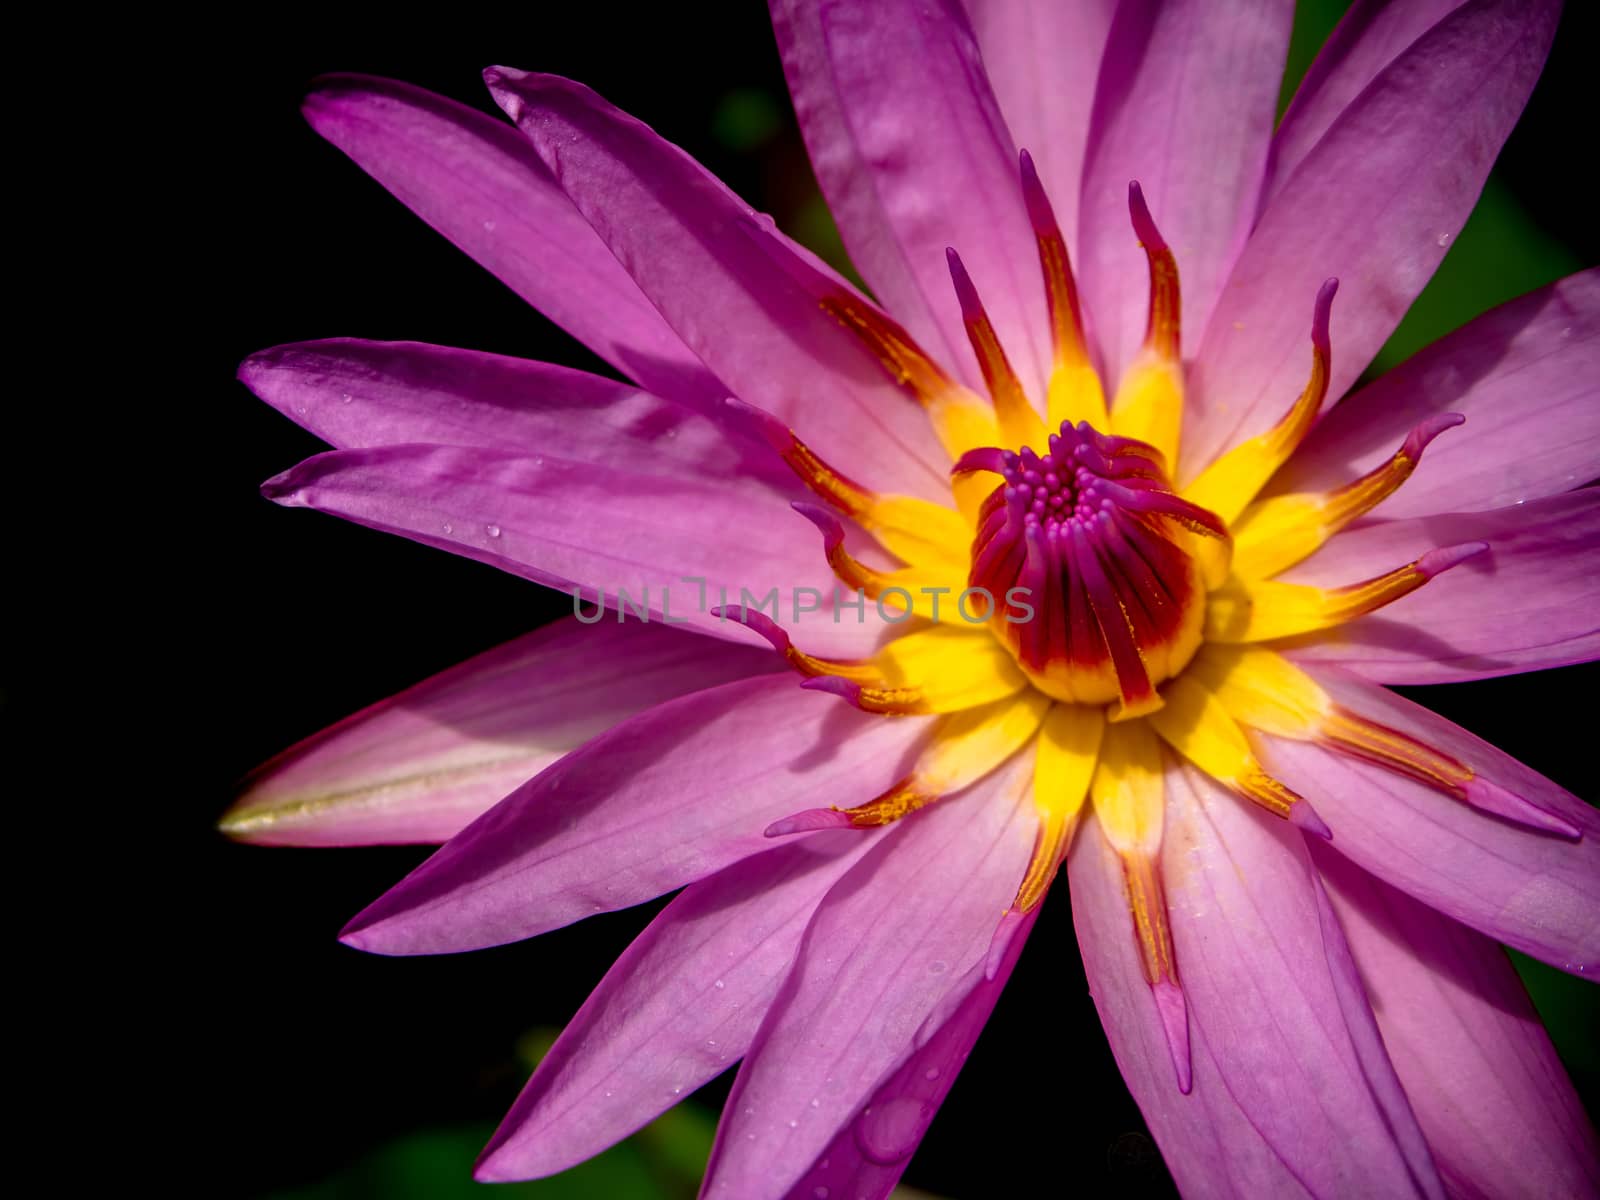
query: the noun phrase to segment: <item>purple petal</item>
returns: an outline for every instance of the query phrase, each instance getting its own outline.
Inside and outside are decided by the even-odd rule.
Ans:
[[[274,845],[353,845],[445,841],[507,794],[572,749],[628,717],[667,700],[779,667],[774,657],[749,648],[679,634],[665,627],[607,621],[590,628],[568,619],[498,647],[358,712],[279,755],[253,773],[221,824],[224,831],[241,840]]]
[[[1191,371],[1180,478],[1190,479],[1225,446],[1260,432],[1280,418],[1303,387],[1309,366],[1298,297],[1311,298],[1324,278],[1338,276],[1345,286],[1333,315],[1330,395],[1339,397],[1362,372],[1424,286],[1471,211],[1498,150],[1512,128],[1543,66],[1560,8],[1559,0],[1481,0],[1461,6],[1393,60],[1336,120],[1266,208],[1227,280]]]
[[[1195,1024],[1219,1050],[1216,1063],[1228,1092],[1291,1170],[1314,1195],[1442,1195],[1423,1137],[1385,1052],[1337,921],[1323,900],[1302,838],[1291,826],[1261,812],[1196,772],[1168,771],[1167,823],[1163,846],[1164,879],[1180,979]]]
[[[324,78],[304,102],[305,116],[318,133],[340,148],[401,201],[516,292],[615,367],[658,394],[701,407],[717,404],[727,391],[666,324],[556,184],[541,161],[513,128],[463,105],[401,82],[357,75],[336,75]]]
[[[1386,690],[1325,666],[1311,672],[1337,702],[1358,715],[1400,731],[1472,768],[1484,785],[1500,788],[1579,829],[1579,841],[1497,819],[1409,778],[1308,742],[1294,742],[1264,735],[1259,739],[1266,769],[1309,800],[1334,833],[1329,845],[1372,873],[1436,909],[1504,943],[1579,975],[1600,967],[1600,813],[1555,784],[1452,723]]]
[[[808,930],[797,961],[735,1081],[718,1134],[702,1195],[750,1200],[786,1195],[872,1095],[916,1048],[919,1031],[935,1032],[983,977],[985,953],[1002,913],[1013,898],[1031,850],[1035,823],[1031,804],[1018,803],[1032,768],[1024,756],[957,797],[946,798],[903,820],[829,893]],[[885,1165],[909,1156],[923,1132],[917,1100],[881,1114],[864,1114],[855,1131],[863,1153]]]
[[[474,446],[525,454],[549,452],[577,462],[612,463],[623,453],[644,466],[664,457],[718,478],[733,474],[763,477],[785,498],[802,494],[794,475],[762,443],[758,451],[724,435],[742,436],[746,426],[726,419],[727,406],[719,402],[704,415],[621,382],[556,365],[424,343],[331,339],[273,347],[250,356],[240,365],[239,378],[267,403],[339,449],[406,444]]]
[[[1032,929],[1038,909],[1020,918],[1003,948],[995,972],[978,982],[951,1016],[874,1092],[861,1114],[839,1131],[800,1181],[791,1190],[787,1200],[810,1200],[830,1196],[860,1200],[880,1200],[891,1193],[982,1031]]]
[[[685,889],[624,952],[556,1041],[481,1156],[476,1177],[485,1183],[536,1178],[556,1173],[599,1153],[719,1074],[745,1053],[789,968],[815,908],[831,886],[873,846],[875,831],[804,840],[751,857]]]
[[[1084,0],[1071,4],[1021,4],[1006,0],[966,0],[966,6],[999,107],[1017,147],[1030,151],[1071,253],[1077,255],[1078,215],[1084,156],[1095,89],[1115,7],[1115,0]]]
[[[1166,1038],[1143,973],[1121,865],[1092,817],[1076,836],[1068,864],[1074,922],[1092,997],[1119,1067],[1182,1194],[1190,1200],[1233,1200],[1241,1196],[1302,1197],[1310,1195],[1228,1092],[1218,1072],[1217,1058],[1203,1028],[1191,1028],[1192,1088],[1186,1095],[1176,1086]]]
[[[1490,548],[1374,614],[1303,641],[1291,651],[1297,661],[1339,664],[1378,682],[1404,684],[1473,679],[1588,661],[1600,653],[1600,570],[1596,570],[1596,551],[1600,549],[1600,489],[1588,489],[1490,511],[1365,524],[1335,536],[1316,554],[1282,576],[1289,581],[1327,585],[1359,581],[1413,560],[1434,547],[1486,541]]]
[[[1051,355],[1036,246],[1021,199],[1017,151],[996,103],[971,26],[956,0],[891,0],[823,6],[783,0],[771,6],[785,69],[817,176],[853,260],[884,304],[930,352],[973,384],[981,379],[946,271],[944,249],[954,247],[967,262],[1012,365],[1030,395],[1041,397]]]
[[[343,937],[364,950],[395,954],[450,952],[516,941],[593,914],[643,902],[773,847],[761,831],[774,820],[799,808],[832,803],[847,806],[870,799],[904,775],[928,722],[920,718],[884,721],[801,691],[787,675],[735,682],[668,702],[624,722],[567,756],[492,808],[355,919]]]
[[[582,86],[560,78],[497,68],[485,74],[496,99],[518,124],[574,203],[674,329],[741,399],[768,411],[793,428],[832,466],[872,488],[932,497],[948,497],[947,462],[920,407],[896,386],[855,336],[822,309],[819,300],[848,292],[848,286],[758,215],[689,157]]]
[[[1311,846],[1366,984],[1382,1035],[1451,1196],[1487,1197],[1516,1195],[1577,1196],[1600,1193],[1600,1148],[1582,1105],[1514,969],[1498,945],[1374,878],[1326,847]]]
[[[1461,4],[1463,0],[1407,0],[1403,4],[1385,0],[1355,0],[1317,55],[1300,84],[1273,138],[1266,183],[1262,193],[1263,204],[1271,200],[1329,128],[1375,77],[1419,37]]]
[[[1267,0],[1239,0],[1222,6],[1199,0],[1124,0],[1117,9],[1101,71],[1085,160],[1079,243],[1085,304],[1108,376],[1114,381],[1143,341],[1148,305],[1148,270],[1128,215],[1128,182],[1137,179],[1158,225],[1177,258],[1181,280],[1183,320],[1192,350],[1255,216],[1292,22],[1292,6]]]
[[[741,477],[709,478],[695,465],[644,444],[612,439],[613,453],[596,463],[470,447],[388,446],[324,453],[265,483],[264,494],[284,505],[317,509],[499,567],[592,601],[598,592],[615,612],[646,610],[650,620],[685,625],[734,640],[744,640],[736,622],[715,618],[712,607],[740,603],[741,589],[750,589],[752,607],[774,589],[779,620],[802,631],[807,650],[863,654],[882,630],[875,613],[834,617],[829,601],[807,616],[800,589],[809,587],[820,597],[833,597],[835,583],[803,523],[764,485]]]
[[[1346,484],[1391,457],[1413,423],[1446,411],[1465,414],[1466,425],[1433,444],[1422,467],[1376,511],[1385,519],[1497,508],[1567,491],[1600,478],[1600,268],[1577,274],[1498,307],[1436,343],[1334,407],[1272,483],[1271,492],[1322,491]]]

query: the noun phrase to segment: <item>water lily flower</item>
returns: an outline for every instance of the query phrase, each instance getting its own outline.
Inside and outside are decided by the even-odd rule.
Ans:
[[[1501,752],[1383,686],[1473,679],[1593,659],[1600,639],[1600,410],[1600,274],[1589,270],[1502,306],[1347,396],[1461,228],[1542,67],[1560,7],[1547,0],[1356,1],[1275,125],[1290,3],[773,2],[777,39],[808,150],[869,297],[782,233],[674,146],[574,81],[498,67],[485,76],[510,125],[399,82],[326,78],[305,102],[310,123],[428,222],[609,363],[623,380],[435,345],[332,340],[264,350],[240,369],[251,390],[335,447],[267,482],[266,494],[458,553],[600,603],[359,714],[262,767],[223,823],[235,837],[275,844],[445,843],[350,923],[343,940],[377,954],[441,953],[501,944],[682,889],[620,958],[542,1062],[478,1165],[485,1181],[547,1176],[599,1152],[741,1059],[704,1184],[708,1197],[883,1197],[896,1182],[988,1017],[1060,868],[1096,1006],[1118,1063],[1184,1195],[1582,1195],[1600,1187],[1594,1133],[1498,942],[1577,974],[1600,964],[1600,822],[1594,809]]]

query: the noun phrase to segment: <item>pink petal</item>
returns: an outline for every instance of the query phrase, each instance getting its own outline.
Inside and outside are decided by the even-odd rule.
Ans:
[[[1219,1075],[1216,1055],[1204,1029],[1191,1028],[1192,1089],[1185,1095],[1175,1084],[1167,1040],[1143,974],[1121,866],[1092,817],[1076,836],[1068,864],[1074,923],[1092,996],[1117,1063],[1182,1194],[1190,1200],[1231,1200],[1243,1196],[1300,1197],[1311,1195],[1233,1099]]]
[[[1000,110],[1017,146],[1030,151],[1071,253],[1077,255],[1078,213],[1085,151],[1095,90],[1115,7],[1115,0],[1084,0],[1071,4],[1021,4],[1006,0],[966,0],[966,6]]]
[[[710,478],[696,465],[642,443],[611,439],[612,454],[593,462],[467,447],[408,445],[337,451],[315,456],[266,483],[263,493],[286,506],[314,508],[468,557],[593,601],[599,592],[617,613],[645,609],[650,620],[685,625],[736,641],[746,640],[737,623],[710,615],[718,605],[738,605],[746,588],[753,606],[775,590],[779,621],[798,630],[808,651],[864,653],[882,630],[874,610],[843,612],[833,620],[834,580],[816,551],[810,525],[787,509],[766,486],[744,477]],[[799,592],[808,587],[828,601],[806,618],[813,597]]]
[[[621,455],[642,468],[664,458],[699,470],[710,479],[747,474],[767,480],[785,502],[804,493],[792,474],[765,446],[738,444],[745,426],[725,419],[727,407],[720,401],[703,415],[628,384],[557,365],[423,343],[330,339],[278,346],[253,354],[240,365],[239,378],[264,401],[339,449],[414,443],[481,447],[519,453],[549,452],[577,462],[612,463]]]
[[[555,77],[496,68],[485,75],[497,100],[515,120],[575,204],[675,330],[740,399],[767,410],[792,427],[831,465],[871,488],[936,497],[948,496],[946,460],[919,405],[898,388],[856,338],[819,306],[820,298],[847,292],[849,286],[781,234],[688,156],[580,85]]]
[[[1404,684],[1480,678],[1588,661],[1600,653],[1600,570],[1596,570],[1596,551],[1600,549],[1600,489],[1588,489],[1490,511],[1368,523],[1337,535],[1313,557],[1283,575],[1286,580],[1318,584],[1352,583],[1414,560],[1432,547],[1484,541],[1491,547],[1371,616],[1306,639],[1292,651],[1297,661],[1339,664],[1378,682]]]
[[[498,647],[387,698],[302,741],[254,771],[221,824],[230,836],[255,843],[305,846],[443,842],[521,784],[577,746],[637,712],[682,695],[778,668],[775,658],[750,648],[680,635],[666,627],[608,621],[590,628],[567,619]]]
[[[1542,68],[1561,5],[1555,0],[1484,0],[1462,5],[1396,58],[1336,120],[1262,214],[1228,279],[1194,361],[1180,475],[1189,480],[1226,445],[1262,431],[1284,413],[1304,386],[1309,357],[1305,343],[1304,310],[1324,279],[1337,276],[1344,285],[1332,316],[1331,396],[1340,397],[1365,368],[1429,278],[1470,213],[1499,148],[1515,123]]]
[[[1183,321],[1191,354],[1254,217],[1274,119],[1292,20],[1292,6],[1267,0],[1240,0],[1221,6],[1201,0],[1125,0],[1117,8],[1100,76],[1085,160],[1079,242],[1084,301],[1106,370],[1114,381],[1143,341],[1148,304],[1148,269],[1128,215],[1128,184],[1137,179],[1159,228],[1176,255],[1181,279]]]
[[[540,160],[513,128],[463,105],[398,81],[355,75],[326,76],[305,100],[304,113],[315,130],[340,148],[412,210],[533,305],[615,367],[658,394],[703,406],[718,403],[727,392],[666,324],[556,184]]]
[[[1384,1040],[1451,1195],[1484,1198],[1509,1195],[1578,1196],[1600,1192],[1600,1147],[1582,1106],[1521,983],[1503,951],[1491,941],[1375,879],[1325,846],[1311,845],[1369,992]]]
[[[1196,772],[1168,771],[1167,823],[1163,846],[1164,878],[1180,979],[1195,1024],[1218,1050],[1217,1065],[1227,1091],[1300,1181],[1317,1195],[1442,1195],[1424,1140],[1384,1049],[1337,920],[1321,898],[1302,836],[1288,824],[1262,813]]]
[[[918,718],[889,721],[851,710],[830,698],[810,695],[781,674],[740,681],[670,701],[622,723],[564,758],[496,805],[351,922],[343,939],[363,949],[392,954],[450,952],[516,941],[599,912],[641,903],[772,847],[761,831],[774,820],[801,807],[865,802],[903,776],[928,721]]]
[[[1412,425],[1434,414],[1457,411],[1468,417],[1464,426],[1433,443],[1421,468],[1376,511],[1384,519],[1497,508],[1567,491],[1600,478],[1600,268],[1567,278],[1497,308],[1436,343],[1333,408],[1272,483],[1272,492],[1321,491],[1347,483],[1391,457]]]
[[[811,5],[795,0],[773,3],[774,22],[798,116],[821,185],[853,261],[886,306],[930,352],[973,384],[980,378],[946,268],[945,249],[954,246],[969,267],[1009,359],[1031,396],[1041,395],[1051,354],[1036,246],[1021,198],[1017,152],[989,84],[973,32],[957,1],[875,0],[870,4]]]
[[[745,1053],[789,968],[815,908],[832,885],[872,847],[877,833],[868,831],[805,839],[753,856],[685,889],[624,952],[556,1041],[481,1156],[476,1177],[485,1182],[539,1178],[566,1169],[612,1145],[720,1073]]]
[[[899,822],[824,900],[806,934],[798,960],[742,1066],[726,1107],[702,1195],[750,1200],[784,1196],[916,1047],[918,1037],[935,1032],[983,976],[984,957],[1001,914],[1014,896],[1032,846],[1035,824],[1031,804],[1018,802],[1032,769],[1024,756],[958,797],[946,798]],[[886,1165],[909,1156],[922,1132],[920,1113],[901,1105],[892,1112],[862,1116],[855,1129],[865,1154]]]
[[[1528,954],[1578,974],[1600,967],[1600,814],[1563,789],[1454,724],[1398,696],[1341,671],[1323,667],[1312,673],[1337,702],[1359,715],[1407,734],[1473,768],[1482,786],[1500,788],[1579,829],[1579,841],[1504,821],[1393,772],[1309,743],[1263,736],[1259,739],[1266,769],[1309,800],[1334,833],[1329,845],[1375,875],[1443,913]]]
[[[1037,918],[1038,909],[1021,918],[1004,947],[996,974],[979,980],[950,1018],[940,1025],[872,1095],[859,1117],[842,1128],[789,1194],[788,1200],[811,1200],[832,1195],[853,1200],[880,1200],[893,1190],[982,1031]]]
[[[1263,204],[1273,199],[1301,162],[1343,112],[1372,80],[1415,40],[1461,4],[1463,0],[1407,0],[1402,4],[1385,0],[1355,0],[1319,52],[1301,82],[1273,138],[1266,183],[1262,193]]]

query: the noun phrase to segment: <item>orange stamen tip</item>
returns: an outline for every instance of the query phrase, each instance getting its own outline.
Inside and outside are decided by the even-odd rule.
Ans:
[[[1192,1066],[1186,1002],[1180,987],[1169,978],[1150,984],[1158,1014],[1174,1069],[1179,1090],[1183,1094],[1188,1095],[1192,1088]]]
[[[1301,796],[1257,765],[1253,765],[1238,778],[1235,785],[1245,796],[1278,816],[1292,819],[1293,809],[1303,802]]]
[[[1440,574],[1489,549],[1489,543],[1480,541],[1439,548],[1428,552],[1416,561],[1414,565],[1416,571],[1422,576],[1424,581],[1430,581]]]
[[[744,626],[765,639],[779,653],[789,655],[793,649],[791,641],[787,633],[762,611],[741,605],[711,606],[708,610],[708,615],[719,620],[732,620]]]
[[[984,976],[986,981],[992,981],[998,976],[1009,946],[1026,914],[1014,907],[1005,912],[995,930],[985,958]]]
[[[1138,181],[1130,181],[1128,188],[1128,197],[1131,221],[1137,237],[1148,253],[1153,255],[1166,252],[1170,249],[1156,226]]]

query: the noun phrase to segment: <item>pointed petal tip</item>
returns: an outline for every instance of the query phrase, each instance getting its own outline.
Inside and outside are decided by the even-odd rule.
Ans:
[[[1288,815],[1289,821],[1304,832],[1314,835],[1326,841],[1333,841],[1333,832],[1307,801],[1302,798],[1291,804]]]
[[[995,929],[985,958],[984,971],[984,980],[991,982],[996,979],[1003,965],[1007,951],[1026,914],[1013,906],[1007,909]]]
[[[843,544],[844,536],[843,526],[831,512],[818,505],[803,501],[792,501],[791,508],[815,525],[823,537],[825,553],[831,553]]]
[[[1536,805],[1519,795],[1482,776],[1477,776],[1465,785],[1466,802],[1475,809],[1502,818],[1515,824],[1557,836],[1570,841],[1580,841],[1584,835],[1581,828],[1557,814]]]
[[[265,481],[258,487],[262,497],[272,502],[291,507],[305,506],[306,502],[299,485],[300,474],[298,465]]]
[[[1483,553],[1489,549],[1489,543],[1484,540],[1437,548],[1426,553],[1416,561],[1416,568],[1426,579],[1430,580],[1471,558]]]
[[[853,704],[858,704],[862,690],[862,684],[835,676],[826,675],[808,678],[802,681],[800,686],[807,690],[827,692],[845,699]]]
[[[773,648],[781,653],[787,653],[792,645],[787,633],[774,621],[759,609],[751,609],[742,605],[712,606],[707,610],[709,616],[719,621],[731,620],[744,626],[765,639]]]
[[[1447,412],[1432,416],[1414,426],[1407,436],[1401,448],[1401,454],[1414,463],[1419,460],[1427,446],[1440,434],[1446,430],[1464,424],[1466,420],[1465,415],[1457,412]]]
[[[802,811],[774,822],[765,828],[763,835],[768,838],[784,837],[791,834],[852,827],[851,818],[839,809],[815,808]]]
[[[736,423],[759,440],[764,442],[780,453],[789,449],[793,441],[793,434],[780,420],[761,408],[730,396],[723,399],[723,404]]]
[[[1312,339],[1314,346],[1326,355],[1331,349],[1330,329],[1331,307],[1339,287],[1338,277],[1329,277],[1320,285],[1314,304]]]
[[[1192,1090],[1192,1067],[1186,1003],[1181,988],[1168,978],[1150,985],[1171,1058],[1179,1091],[1187,1096]]]
[[[1149,209],[1140,184],[1136,179],[1128,184],[1128,200],[1131,220],[1136,235],[1147,251],[1151,253],[1159,253],[1168,249],[1167,244],[1157,228]]]
[[[952,247],[946,247],[946,260],[964,320],[970,322],[982,319],[985,314],[974,284],[957,251]]]

